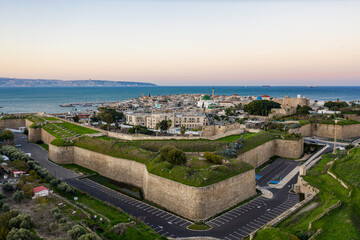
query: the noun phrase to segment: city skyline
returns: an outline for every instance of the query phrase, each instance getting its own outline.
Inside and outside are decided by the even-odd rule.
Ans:
[[[360,3],[355,1],[202,1],[91,1],[64,1],[50,2],[33,0],[31,1],[0,1],[0,7],[4,10],[0,17],[0,30],[2,34],[0,41],[0,64],[2,77],[58,79],[68,80],[85,79],[95,79],[150,82],[164,86],[179,85],[263,85],[263,84],[288,86],[311,85],[359,85],[360,73],[359,67],[360,59],[360,31],[355,24],[360,22],[359,10]]]

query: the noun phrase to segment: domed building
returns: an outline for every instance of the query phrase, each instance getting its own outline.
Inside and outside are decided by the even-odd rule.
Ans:
[[[259,96],[255,99],[258,100],[262,100],[264,99],[260,96]]]
[[[216,104],[214,102],[209,95],[205,95],[200,98],[200,99],[197,103],[197,107],[202,108],[208,108]]]

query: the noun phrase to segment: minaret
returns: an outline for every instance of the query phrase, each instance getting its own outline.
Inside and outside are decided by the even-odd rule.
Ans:
[[[214,88],[213,86],[212,93],[212,100],[215,101]]]

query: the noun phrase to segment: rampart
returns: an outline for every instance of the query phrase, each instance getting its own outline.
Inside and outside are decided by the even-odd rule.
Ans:
[[[303,139],[297,140],[290,140],[274,139],[267,142],[244,153],[238,156],[237,159],[246,162],[250,164],[256,168],[267,161],[273,156],[275,155],[286,158],[300,158],[303,153],[303,149],[304,145],[303,143]]]
[[[294,133],[301,133],[303,137],[304,136],[316,136],[326,138],[334,138],[335,134],[335,130],[336,130],[337,138],[340,139],[346,139],[360,137],[360,124],[343,125],[321,124],[308,124],[298,128],[294,129],[290,129],[289,132]]]
[[[0,120],[0,129],[8,128],[13,129],[18,129],[20,127],[24,127],[25,125],[25,119],[3,119],[5,120]]]
[[[205,187],[194,187],[186,185],[149,173],[145,165],[141,163],[131,160],[113,157],[78,147],[58,147],[50,144],[49,154],[49,158],[53,161],[60,164],[68,164],[73,163],[90,169],[97,172],[102,175],[120,182],[124,182],[138,187],[142,189],[145,199],[161,206],[173,212],[189,219],[196,220],[206,219],[229,208],[238,203],[256,194],[255,185],[255,171],[251,170]]]

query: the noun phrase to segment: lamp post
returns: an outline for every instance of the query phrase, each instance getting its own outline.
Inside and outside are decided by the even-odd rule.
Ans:
[[[339,120],[335,119],[335,125],[334,129],[335,133],[334,134],[334,143],[333,154],[337,153],[336,152],[336,148],[337,134],[337,125],[338,121]]]

